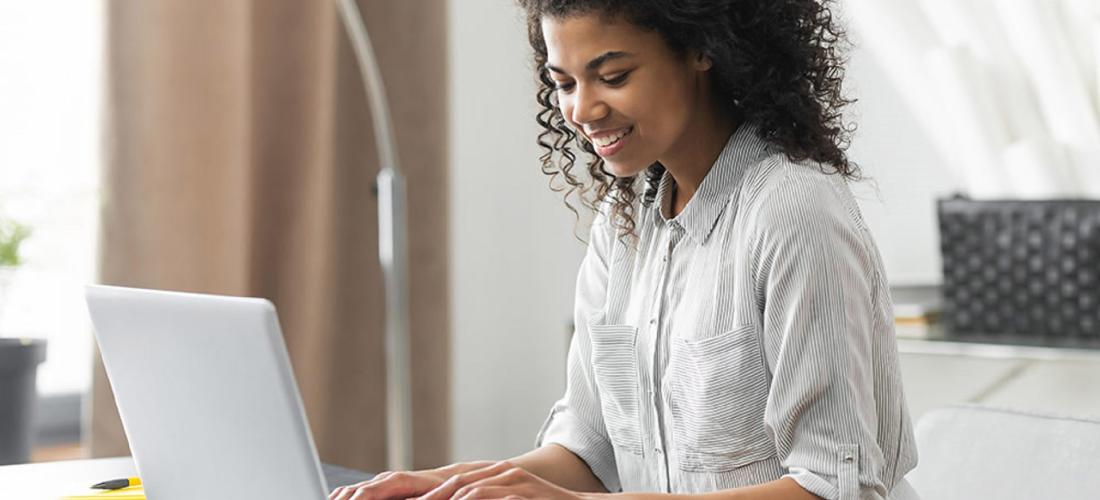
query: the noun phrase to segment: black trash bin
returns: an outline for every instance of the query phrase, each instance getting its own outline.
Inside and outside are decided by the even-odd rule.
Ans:
[[[36,380],[37,366],[46,359],[46,341],[42,339],[12,338],[0,338],[0,465],[29,462],[33,429],[33,411],[36,399]]]

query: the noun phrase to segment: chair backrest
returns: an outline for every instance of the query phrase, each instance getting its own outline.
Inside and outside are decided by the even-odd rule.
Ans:
[[[921,418],[916,429],[919,458],[918,467],[907,476],[923,500],[1025,499],[1100,500],[1100,419],[1054,415],[972,405],[959,405],[932,411]]]

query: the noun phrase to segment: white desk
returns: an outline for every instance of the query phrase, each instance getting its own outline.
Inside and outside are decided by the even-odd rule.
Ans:
[[[60,497],[84,491],[91,485],[105,480],[136,476],[136,469],[130,456],[101,459],[65,461],[0,466],[0,500],[56,500]],[[366,473],[323,464],[323,471],[330,488],[353,483],[367,479],[372,476]]]
[[[912,418],[916,421],[927,411],[952,404],[975,403],[1026,410],[1081,416],[1100,416],[1100,350],[1075,348],[1002,345],[958,341],[899,339],[898,346],[906,397]]]

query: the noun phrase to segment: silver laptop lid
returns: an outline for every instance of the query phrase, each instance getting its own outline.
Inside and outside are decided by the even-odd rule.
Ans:
[[[160,500],[191,500],[215,495],[220,498],[324,499],[327,491],[273,305],[267,300],[89,285],[86,296],[97,339],[129,443],[148,497]]]

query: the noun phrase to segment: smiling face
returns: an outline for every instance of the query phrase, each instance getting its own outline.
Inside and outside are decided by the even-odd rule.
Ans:
[[[607,171],[618,177],[634,176],[655,162],[677,156],[679,150],[692,145],[693,126],[701,122],[699,113],[708,113],[707,77],[710,61],[695,54],[680,54],[671,49],[659,34],[640,28],[626,21],[593,14],[584,14],[559,18],[545,17],[541,25],[547,49],[547,69],[556,83],[558,104],[564,118],[579,134],[588,139],[605,162]]]

